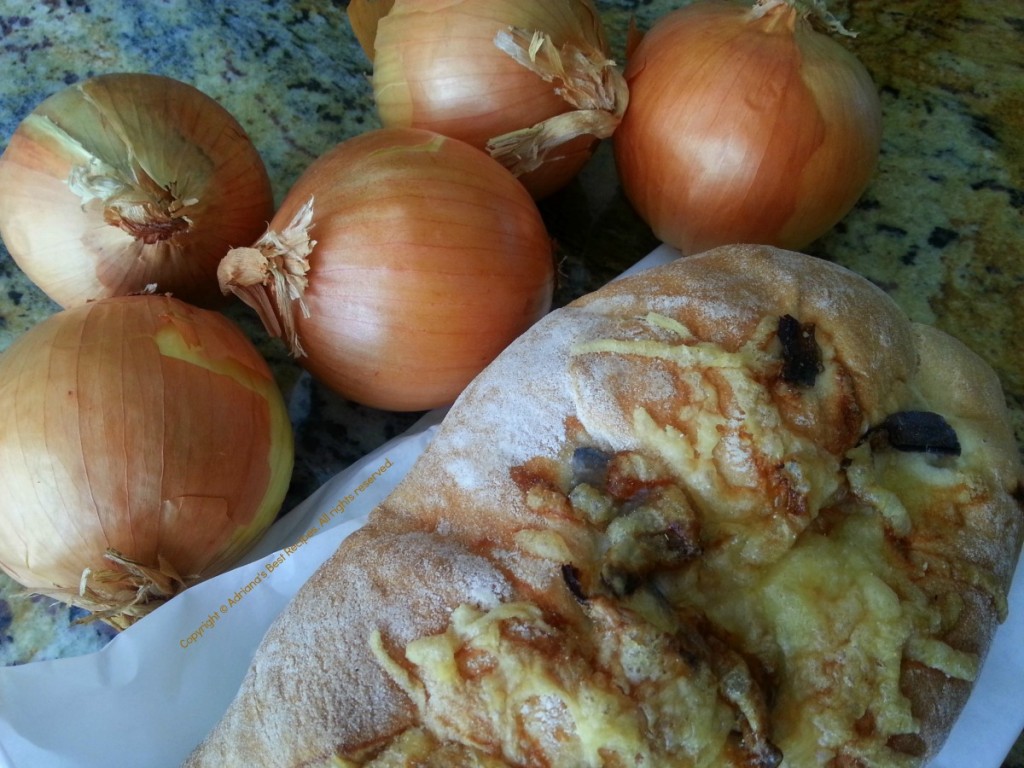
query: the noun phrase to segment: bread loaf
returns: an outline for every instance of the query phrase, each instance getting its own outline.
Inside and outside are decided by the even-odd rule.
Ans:
[[[936,754],[965,701],[996,628],[1007,612],[1006,594],[1021,546],[1023,473],[999,381],[984,362],[947,334],[912,322],[872,283],[827,261],[765,247],[731,245],[620,280],[549,315],[505,351],[460,397],[425,453],[395,491],[316,573],[269,630],[235,700],[186,765],[205,766],[917,766]]]

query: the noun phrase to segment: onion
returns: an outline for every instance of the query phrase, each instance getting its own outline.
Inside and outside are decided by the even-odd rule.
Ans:
[[[598,139],[612,135],[626,105],[628,94],[620,72],[609,58],[601,18],[588,0],[352,0],[347,11],[353,27],[373,65],[373,88],[379,116],[385,127],[414,127],[433,130],[489,151],[519,177],[536,198],[545,197],[571,180],[591,156]]]
[[[217,264],[231,246],[249,244],[265,227],[274,210],[270,181],[260,156],[240,124],[215,101],[190,85],[166,77],[144,74],[108,74],[85,80],[47,98],[18,127],[0,160],[0,234],[12,256],[29,278],[62,307],[74,306],[95,299],[138,292],[152,286],[202,307],[224,303],[216,281]]]
[[[552,245],[533,199],[508,171],[486,154],[462,142],[419,129],[378,129],[345,141],[314,162],[291,189],[265,235],[251,248],[233,249],[222,262],[220,276],[223,289],[233,291],[257,311],[271,334],[285,338],[293,355],[315,377],[348,399],[376,408],[413,412],[447,404],[509,343],[550,308],[553,286]]]
[[[195,307],[164,295],[108,298],[56,313],[17,338],[0,360],[0,568],[26,588],[87,609],[114,626],[125,627],[189,585],[230,567],[255,541],[277,516],[291,477],[294,439],[282,397],[265,361],[243,333],[220,313]]]
[[[855,56],[826,34],[815,31],[807,14],[794,1],[760,0],[753,8],[728,2],[698,2],[660,18],[630,54],[625,73],[630,91],[630,105],[614,138],[615,158],[624,193],[658,238],[688,254],[729,243],[754,242],[799,250],[826,232],[851,209],[873,175],[880,149],[881,117],[879,100],[869,74]]]

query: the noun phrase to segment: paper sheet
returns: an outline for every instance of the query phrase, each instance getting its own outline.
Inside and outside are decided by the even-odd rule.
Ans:
[[[372,509],[395,487],[428,444],[444,412],[430,413],[410,430],[352,465],[279,520],[246,559],[247,564],[191,588],[120,634],[101,651],[85,656],[0,668],[0,765],[4,768],[106,768],[111,765],[129,765],[135,768],[176,768],[220,718],[234,696],[264,633],[294,594],[349,533],[361,526]],[[945,748],[928,768],[998,768],[1024,726],[1024,699],[1018,690],[1024,679],[1024,573],[1019,568],[1010,593],[1010,618],[999,630],[977,685]],[[670,260],[676,254],[665,246],[654,251],[630,272]]]

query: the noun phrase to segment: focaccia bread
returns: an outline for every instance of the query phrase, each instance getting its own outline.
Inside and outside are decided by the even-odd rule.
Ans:
[[[1007,603],[1007,591],[1021,546],[1023,473],[999,381],[984,362],[948,335],[910,322],[887,295],[864,279],[827,261],[764,247],[733,245],[614,282],[545,318],[501,355],[464,393],[417,464],[362,528],[323,565],[269,630],[230,710],[189,759],[187,766],[760,766],[918,766],[937,752],[965,701]]]

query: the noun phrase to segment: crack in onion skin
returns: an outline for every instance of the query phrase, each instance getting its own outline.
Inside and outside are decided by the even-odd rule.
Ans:
[[[272,186],[260,155],[241,125],[218,102],[192,86],[170,78],[150,74],[122,73],[96,76],[73,85],[45,99],[18,126],[0,160],[0,234],[16,263],[49,297],[65,308],[88,301],[137,292],[149,285],[200,306],[213,307],[226,303],[216,281],[217,264],[230,247],[255,239],[273,214]]]
[[[293,436],[284,401],[266,362],[240,329],[219,313],[196,308],[164,295],[107,298],[55,314],[18,338],[0,358],[0,555],[0,567],[28,590],[84,607],[114,626],[125,627],[183,589],[232,566],[276,518],[291,479]]]
[[[879,156],[882,130],[880,101],[869,73],[854,55],[829,36],[815,31],[804,14],[788,2],[760,2],[755,6],[712,0],[701,1],[661,17],[629,53],[625,74],[630,92],[629,106],[614,136],[615,161],[625,196],[658,238],[687,254],[733,243],[755,243],[800,250],[832,228],[854,205],[872,177]]]

